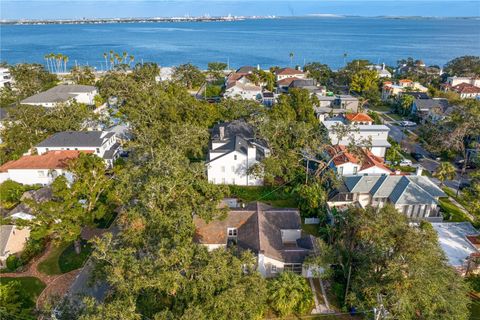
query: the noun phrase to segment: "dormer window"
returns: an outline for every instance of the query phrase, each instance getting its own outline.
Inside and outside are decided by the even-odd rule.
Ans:
[[[237,236],[237,228],[227,228],[227,234],[228,238],[236,238]]]

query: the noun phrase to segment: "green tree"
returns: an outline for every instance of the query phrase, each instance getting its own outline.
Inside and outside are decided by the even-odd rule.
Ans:
[[[436,234],[430,224],[424,223],[418,228],[409,227],[406,216],[396,210],[393,206],[388,205],[380,209],[371,207],[364,209],[353,208],[336,214],[333,249],[336,253],[340,271],[337,275],[343,286],[344,297],[348,305],[353,305],[363,309],[370,309],[378,304],[378,295],[382,296],[383,304],[392,317],[404,319],[468,319],[468,288],[461,277],[449,266],[443,253],[439,246]]]
[[[320,62],[310,62],[312,63],[308,63],[304,66],[304,70],[308,73],[309,77],[315,79],[318,83],[326,85],[332,75],[332,71],[329,67],[329,66],[325,64],[321,64]]]
[[[32,313],[32,308],[29,303],[29,299],[21,289],[20,283],[16,281],[12,281],[5,284],[0,284],[0,318],[5,320],[28,319],[35,319]]]
[[[77,84],[82,85],[95,85],[95,76],[91,67],[85,66],[75,66],[71,69],[70,74],[70,76],[73,81]]]
[[[9,68],[12,78],[15,79],[14,87],[17,95],[17,103],[21,100],[40,92],[51,88],[57,84],[58,80],[57,76],[46,71],[42,65],[38,64],[18,64]]]
[[[83,126],[86,120],[94,118],[93,112],[85,105],[74,102],[68,104],[60,104],[52,108],[44,108],[36,106],[26,105],[21,105],[9,110],[9,118],[13,121],[8,121],[4,123],[4,128],[0,133],[3,143],[0,149],[0,158],[2,162],[19,158],[26,152],[40,142],[52,134],[58,132],[70,130],[80,130]]]
[[[413,96],[404,94],[400,97],[396,103],[396,109],[398,113],[405,116],[411,114],[412,107],[414,100],[415,100]]]
[[[208,65],[208,73],[212,79],[216,81],[220,79],[223,79],[225,75],[224,72],[227,68],[227,64],[222,62],[209,62]]]
[[[394,141],[390,141],[391,147],[387,149],[386,156],[386,160],[391,162],[394,163],[401,161],[403,158],[401,151],[401,149],[400,144]]]
[[[451,180],[455,179],[456,175],[456,169],[454,165],[452,163],[448,162],[441,162],[440,164],[435,171],[433,175],[433,176],[439,180],[440,180],[440,185],[443,186],[444,182],[447,180]]]
[[[313,296],[312,291],[305,278],[292,272],[284,271],[276,278],[270,281],[268,288],[268,300],[271,307],[277,314],[283,317],[294,313],[299,314],[303,314],[310,311],[313,306]]]
[[[189,63],[187,64],[183,64],[178,66],[174,68],[173,78],[177,81],[182,84],[189,89],[197,88],[201,86],[205,81],[205,75],[195,66]]]
[[[361,70],[356,72],[352,75],[350,89],[366,97],[368,97],[374,94],[378,94],[378,75],[376,70]]]
[[[445,66],[444,70],[448,75],[453,76],[461,76],[476,77],[480,76],[480,56],[461,56],[463,57],[458,57],[448,62]]]
[[[112,210],[113,199],[107,197],[112,185],[112,175],[107,175],[108,171],[103,160],[95,155],[89,154],[81,153],[79,157],[70,161],[68,165],[68,171],[73,175],[73,183],[69,182],[66,178],[62,176],[57,178],[52,185],[54,196],[52,200],[40,203],[29,202],[29,206],[33,207],[36,214],[36,219],[31,222],[32,232],[32,237],[38,239],[48,236],[59,242],[65,242],[74,241],[77,254],[81,251],[80,239],[81,229],[86,226],[95,226],[95,221],[103,218],[106,214]]]

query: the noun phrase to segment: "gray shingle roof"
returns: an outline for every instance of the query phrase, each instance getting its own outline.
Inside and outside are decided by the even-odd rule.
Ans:
[[[415,102],[418,111],[419,110],[429,110],[435,107],[438,107],[445,111],[450,105],[447,99],[416,99]]]
[[[436,202],[436,198],[446,196],[444,192],[430,181],[427,177],[411,175],[410,176],[385,175],[381,176],[350,176],[344,177],[344,183],[350,193],[368,193],[374,198],[388,198],[393,204],[431,204]]]
[[[27,103],[31,104],[36,103],[54,103],[63,102],[67,101],[75,96],[80,93],[91,92],[97,88],[93,86],[81,85],[59,85],[43,92],[36,94],[21,101],[21,103]]]
[[[114,136],[114,132],[92,131],[66,131],[64,132],[56,133],[43,141],[36,146],[38,147],[100,147],[105,141]]]
[[[9,238],[12,230],[14,227],[13,225],[1,225],[0,228],[0,255],[2,255],[2,257],[5,253],[5,249],[8,243]]]

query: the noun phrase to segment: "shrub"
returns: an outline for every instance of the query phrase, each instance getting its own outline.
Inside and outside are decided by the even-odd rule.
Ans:
[[[21,184],[11,180],[7,180],[0,184],[0,202],[2,207],[9,209],[16,205],[19,201],[26,188]]]
[[[6,266],[9,271],[14,271],[19,267],[21,266],[21,263],[19,258],[15,255],[9,255],[6,260]]]
[[[295,312],[295,313],[302,314],[308,312],[313,305],[313,293],[305,278],[289,271],[285,271],[278,277],[269,283],[269,303],[271,308],[280,316],[286,316]]]
[[[20,256],[20,261],[21,265],[26,265],[32,259],[44,251],[46,243],[45,239],[41,239],[37,240],[32,238],[29,238],[27,242],[23,251]]]

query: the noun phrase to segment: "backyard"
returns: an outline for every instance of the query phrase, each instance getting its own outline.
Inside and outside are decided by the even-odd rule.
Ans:
[[[75,252],[73,243],[63,243],[58,245],[53,248],[49,256],[38,265],[38,269],[39,271],[48,275],[56,275],[66,273],[76,269],[81,268],[86,260],[90,254],[92,250],[92,246],[85,241],[82,241],[82,249],[80,255]]]
[[[286,192],[284,188],[264,186],[230,186],[230,196],[239,198],[241,200],[246,203],[256,201],[260,201],[267,204],[277,207],[290,208],[296,208],[298,204],[296,198],[294,194]]]

